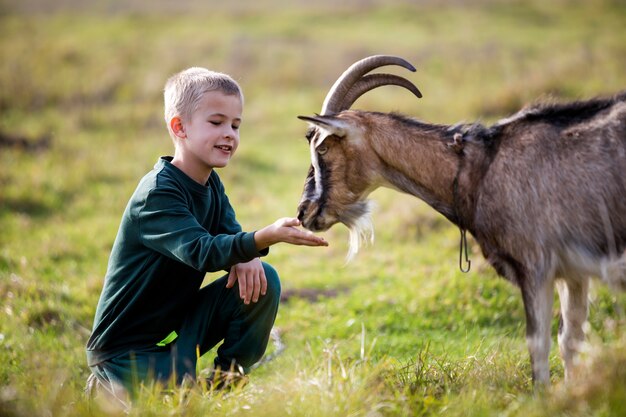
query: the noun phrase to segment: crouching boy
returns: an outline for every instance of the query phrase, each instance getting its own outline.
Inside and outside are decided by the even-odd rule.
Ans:
[[[164,93],[165,121],[175,146],[173,157],[161,157],[151,171],[141,179],[125,210],[110,256],[103,289],[97,306],[92,333],[86,349],[91,384],[126,403],[128,393],[142,383],[156,382],[180,384],[185,378],[195,379],[197,358],[221,342],[213,365],[224,375],[244,375],[264,354],[279,305],[280,283],[276,270],[259,259],[267,254],[270,246],[280,242],[310,246],[327,246],[323,239],[298,228],[300,222],[294,218],[284,218],[255,232],[243,232],[215,168],[224,168],[239,146],[239,128],[242,121],[243,96],[239,86],[230,76],[201,68],[190,68],[171,77],[166,83]],[[228,273],[201,289],[205,273],[222,270]]]

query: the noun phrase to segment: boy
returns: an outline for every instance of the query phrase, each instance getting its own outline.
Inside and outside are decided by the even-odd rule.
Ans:
[[[223,340],[215,359],[215,370],[242,376],[264,353],[278,308],[280,289],[278,276],[272,267],[260,261],[259,257],[266,255],[271,245],[282,242],[298,245],[328,246],[323,239],[297,228],[299,221],[294,218],[285,218],[255,232],[242,232],[215,168],[224,168],[239,146],[239,127],[242,121],[243,96],[239,86],[230,76],[201,68],[190,68],[171,77],[166,83],[164,93],[165,121],[175,146],[174,157],[161,157],[153,169],[142,179],[126,207],[110,257],[103,290],[97,307],[92,334],[87,344],[87,360],[91,370],[90,389],[97,385],[123,402],[138,383],[152,381],[181,383],[185,377],[195,379],[197,358]],[[200,289],[205,273],[220,270],[229,272],[221,278]]]

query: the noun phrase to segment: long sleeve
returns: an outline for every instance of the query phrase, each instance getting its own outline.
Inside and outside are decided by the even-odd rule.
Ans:
[[[211,272],[226,269],[235,263],[246,262],[260,255],[256,248],[253,233],[242,232],[240,226],[234,222],[234,212],[228,203],[227,213],[233,218],[226,222],[230,227],[223,231],[235,232],[232,234],[223,233],[212,235],[199,222],[189,209],[189,202],[185,200],[185,195],[177,190],[170,188],[159,188],[152,191],[146,198],[142,207],[137,209],[137,221],[141,241],[150,249],[176,260],[200,271]],[[225,224],[223,217],[219,224]]]

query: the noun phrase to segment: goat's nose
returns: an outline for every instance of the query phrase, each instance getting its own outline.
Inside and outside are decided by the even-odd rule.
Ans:
[[[298,207],[298,212],[297,216],[298,220],[303,221],[305,212],[308,205],[308,201],[306,200],[300,203]]]

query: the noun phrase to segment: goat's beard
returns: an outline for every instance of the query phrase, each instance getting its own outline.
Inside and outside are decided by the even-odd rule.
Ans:
[[[373,207],[373,202],[366,200],[353,204],[344,210],[339,217],[339,221],[348,227],[349,231],[349,249],[346,258],[346,263],[350,262],[358,252],[363,242],[374,243],[374,230],[371,218],[371,214]]]

